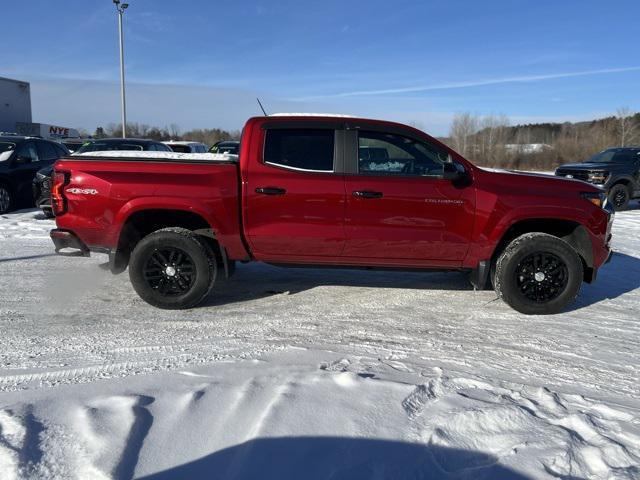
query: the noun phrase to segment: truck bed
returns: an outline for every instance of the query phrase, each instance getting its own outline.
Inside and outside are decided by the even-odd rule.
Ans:
[[[213,235],[226,245],[230,256],[234,258],[245,258],[247,253],[241,241],[240,228],[240,209],[237,155],[187,154],[163,152],[93,152],[89,155],[76,155],[57,161],[56,171],[68,172],[68,183],[63,187],[69,212],[57,218],[58,228],[73,230],[80,235],[90,250],[99,251],[110,251],[116,249],[122,231],[137,214],[151,217],[154,210],[172,210],[192,213],[205,219],[212,226]]]

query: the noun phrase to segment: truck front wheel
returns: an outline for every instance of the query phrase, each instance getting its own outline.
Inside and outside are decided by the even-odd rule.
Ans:
[[[211,292],[216,278],[217,266],[215,256],[210,247],[190,230],[182,228],[166,228],[154,232],[146,236],[137,244],[132,253],[129,265],[129,274],[132,285],[140,297],[148,303],[156,307],[166,309],[184,309],[196,306]]]
[[[513,240],[498,259],[496,264],[495,291],[511,307],[524,314],[552,314],[562,312],[576,297],[583,281],[583,267],[581,259],[574,249],[562,239],[543,233],[527,233]]]
[[[630,200],[631,194],[630,189],[626,185],[622,184],[615,184],[610,190],[608,194],[608,198],[611,203],[616,211],[622,211],[627,209]]]

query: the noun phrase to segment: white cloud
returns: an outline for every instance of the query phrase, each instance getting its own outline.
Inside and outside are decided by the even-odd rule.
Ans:
[[[459,89],[465,88],[509,83],[528,82],[534,82],[555,79],[597,75],[640,71],[640,66],[634,66],[630,67],[602,69],[534,75],[515,76],[455,82],[408,87],[357,91],[346,92],[302,98],[301,100],[314,100],[328,98],[366,96],[371,96],[404,93],[412,93],[439,90]]]

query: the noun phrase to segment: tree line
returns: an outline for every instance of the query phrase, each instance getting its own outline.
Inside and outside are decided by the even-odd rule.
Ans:
[[[640,144],[640,113],[634,113],[628,108],[619,108],[615,116],[584,122],[546,123],[511,126],[508,117],[501,115],[478,116],[467,112],[456,114],[451,123],[449,137],[441,139],[468,159],[481,166],[530,170],[551,170],[563,163],[582,161],[605,148],[635,145]]]
[[[200,142],[210,146],[219,141],[232,140],[239,140],[241,131],[237,130],[230,131],[218,128],[205,129],[194,129],[182,132],[179,126],[175,124],[163,127],[152,126],[145,123],[127,122],[126,136],[130,138],[140,138],[151,139],[159,141],[178,140],[186,140]],[[106,127],[98,126],[92,136],[94,138],[122,137],[122,124],[109,123]],[[81,136],[86,137],[90,135],[87,131],[81,131]]]

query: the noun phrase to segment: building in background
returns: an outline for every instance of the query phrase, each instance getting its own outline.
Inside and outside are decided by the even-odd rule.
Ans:
[[[18,122],[27,123],[32,123],[30,88],[30,84],[27,82],[1,77],[0,78],[0,132],[16,132],[16,125]]]
[[[21,135],[28,136],[35,136],[53,140],[69,138],[78,138],[79,134],[78,130],[72,128],[54,125],[35,123],[17,122],[14,131]]]

